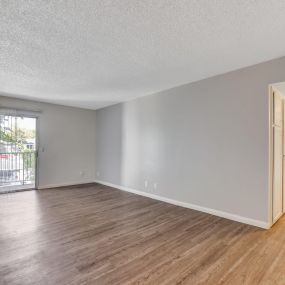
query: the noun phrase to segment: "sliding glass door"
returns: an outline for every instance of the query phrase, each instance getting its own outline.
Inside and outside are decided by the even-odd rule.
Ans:
[[[22,190],[35,187],[36,175],[36,122],[36,118],[13,116],[0,114],[0,193],[9,191]]]

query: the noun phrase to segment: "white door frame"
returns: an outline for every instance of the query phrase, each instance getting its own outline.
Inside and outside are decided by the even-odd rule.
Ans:
[[[268,187],[269,189],[268,202],[269,200],[268,207],[268,216],[269,226],[270,228],[273,224],[273,170],[273,161],[274,151],[273,146],[274,148],[273,133],[273,129],[272,127],[274,122],[272,121],[274,120],[273,115],[273,101],[274,91],[280,91],[276,89],[273,85],[269,85],[269,137],[269,183]],[[282,211],[284,214],[284,199],[282,199]],[[283,196],[284,194],[284,187],[283,188]],[[284,132],[283,134],[283,141],[284,139]],[[283,176],[284,174],[284,169],[283,171]],[[284,146],[283,147],[283,152],[284,150]],[[284,125],[283,128],[285,127]],[[284,140],[283,143],[284,144]],[[283,185],[284,186],[284,182]]]

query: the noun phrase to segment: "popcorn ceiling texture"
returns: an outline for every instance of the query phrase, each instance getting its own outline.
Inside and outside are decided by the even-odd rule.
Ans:
[[[82,0],[78,1],[58,0],[41,1],[11,0],[0,0],[0,94],[15,97],[94,109],[146,95],[176,86],[285,55],[285,0],[268,0],[151,0]]]

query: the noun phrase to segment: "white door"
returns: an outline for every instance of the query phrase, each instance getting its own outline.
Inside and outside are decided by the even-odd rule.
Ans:
[[[272,199],[273,215],[273,224],[279,219],[283,212],[283,106],[282,95],[278,92],[274,90],[273,97],[273,156],[273,195]]]

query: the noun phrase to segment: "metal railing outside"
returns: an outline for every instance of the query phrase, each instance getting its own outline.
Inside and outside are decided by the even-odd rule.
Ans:
[[[35,175],[36,151],[25,151],[23,152],[0,152],[0,186],[13,185],[18,185],[35,184]]]

